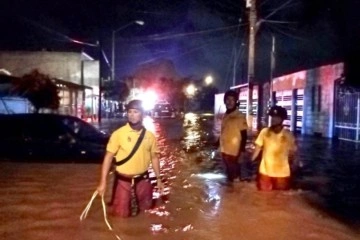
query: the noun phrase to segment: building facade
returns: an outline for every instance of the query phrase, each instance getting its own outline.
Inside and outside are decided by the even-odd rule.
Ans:
[[[344,73],[344,63],[336,63],[338,64],[327,65],[312,69],[300,71],[273,79],[272,84],[272,98],[277,105],[285,107],[288,112],[288,118],[284,123],[293,131],[297,131],[309,135],[317,135],[332,138],[335,134],[334,130],[335,114],[334,108],[335,104],[335,88],[337,80],[341,78]],[[265,85],[264,88],[264,93],[269,93],[266,99],[270,99],[270,91],[266,91],[270,87]]]
[[[85,53],[69,52],[62,52],[40,51],[35,52],[21,51],[4,51],[0,53],[0,68],[5,69],[13,76],[20,77],[31,72],[32,70],[36,69],[41,73],[45,74],[56,81],[60,91],[61,102],[60,103],[59,113],[73,115],[81,117],[85,115],[95,115],[98,113],[99,83],[99,62],[93,59]]]
[[[291,131],[309,135],[314,135],[331,138],[337,138],[351,141],[360,142],[360,93],[351,88],[344,86],[344,63],[337,63],[323,66],[316,68],[305,70],[274,78],[271,83],[265,83],[260,87],[254,86],[253,89],[252,118],[251,118],[253,129],[257,129],[257,124],[261,124],[260,128],[267,126],[268,120],[266,114],[268,108],[272,103],[286,108],[289,117],[283,122]],[[247,85],[231,87],[239,92],[240,111],[246,112],[247,95],[248,89]],[[215,117],[219,122],[225,107],[222,101],[223,94],[219,94],[215,96]]]

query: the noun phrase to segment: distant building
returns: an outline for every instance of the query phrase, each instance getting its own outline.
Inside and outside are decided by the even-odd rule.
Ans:
[[[301,71],[279,77],[273,79],[272,93],[272,97],[276,104],[286,108],[289,116],[286,123],[292,131],[297,131],[303,134],[314,135],[318,135],[332,138],[335,134],[334,129],[335,115],[334,108],[336,99],[335,92],[336,81],[340,79],[344,72],[344,63],[336,63],[338,64],[327,65],[316,68]],[[270,96],[269,84],[265,84],[264,87],[264,99],[269,100]]]
[[[270,98],[278,105],[287,108],[288,119],[284,121],[285,125],[292,131],[304,134],[321,136],[331,138],[337,138],[351,141],[360,142],[360,93],[349,87],[343,84],[344,80],[344,63],[338,63],[336,64],[326,65],[316,68],[300,71],[272,79],[272,88],[268,82],[258,89],[254,86],[253,97],[253,120],[259,114],[262,126],[265,127],[268,123],[266,112],[269,106]],[[247,85],[232,87],[239,91],[240,111],[246,112]],[[222,102],[222,94],[215,95],[215,115],[219,115],[224,112],[225,107]],[[255,121],[253,121],[253,129],[256,129]]]
[[[80,117],[84,115],[94,115],[98,113],[99,81],[99,62],[93,59],[85,53],[71,52],[62,52],[40,51],[35,52],[25,51],[2,51],[0,54],[0,69],[4,69],[13,76],[20,77],[31,72],[35,69],[44,74],[48,75],[55,80],[60,89],[60,94],[61,100],[59,113],[74,115]]]

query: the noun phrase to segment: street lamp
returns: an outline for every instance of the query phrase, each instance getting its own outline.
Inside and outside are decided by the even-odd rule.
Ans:
[[[191,84],[187,86],[186,91],[186,93],[189,94],[187,95],[191,97],[194,96],[194,95],[196,91],[196,87],[192,84]]]
[[[115,34],[119,31],[126,28],[131,25],[134,24],[140,25],[144,25],[144,21],[138,20],[134,21],[132,21],[127,24],[122,26],[117,29],[112,31],[112,56],[111,73],[111,80],[115,80]]]
[[[210,75],[206,77],[205,80],[205,84],[208,85],[212,84],[213,82],[213,77]]]

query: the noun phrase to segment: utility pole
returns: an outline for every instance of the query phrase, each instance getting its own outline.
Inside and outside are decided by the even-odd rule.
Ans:
[[[275,46],[275,42],[276,40],[274,35],[272,35],[272,42],[271,59],[270,77],[270,82],[269,87],[270,91],[269,100],[270,106],[276,105],[275,104],[275,102],[273,98],[273,74],[275,69],[276,59]]]
[[[112,56],[111,71],[111,80],[114,81],[115,79],[115,35],[116,31],[112,31]]]
[[[237,57],[237,52],[235,48],[235,51],[233,63],[233,79],[232,86],[235,86],[236,84],[236,73]]]
[[[133,24],[142,25],[146,24],[141,20],[134,20],[136,21],[132,21],[122,26],[117,29],[112,31],[112,56],[111,73],[111,80],[114,81],[115,79],[115,68],[116,60],[115,62],[116,57],[116,53],[115,55],[116,49],[116,33],[128,27]]]
[[[247,119],[249,127],[251,130],[253,128],[252,111],[252,106],[253,98],[252,94],[253,90],[254,76],[255,54],[255,43],[256,27],[257,19],[256,4],[256,0],[246,0],[246,7],[250,8],[249,17],[249,37],[248,70],[248,78],[247,76],[248,84],[247,109]]]
[[[101,114],[102,110],[102,97],[101,99],[102,91],[102,68],[101,64],[102,54],[102,50],[100,40],[97,43],[98,49],[99,73],[99,83],[98,81],[99,87],[98,105],[98,123],[101,124],[101,120],[102,118]]]

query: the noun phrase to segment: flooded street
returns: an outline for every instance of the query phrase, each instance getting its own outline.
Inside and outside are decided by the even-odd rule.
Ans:
[[[237,239],[252,240],[306,239],[323,240],[351,240],[360,239],[360,176],[360,149],[351,143],[332,143],[327,140],[304,137],[298,137],[299,150],[298,159],[299,164],[296,170],[295,189],[287,192],[257,192],[254,180],[235,183],[234,189],[230,190],[220,184],[223,178],[221,161],[215,153],[213,130],[213,115],[186,114],[184,119],[167,119],[153,120],[147,117],[144,122],[148,130],[155,132],[161,153],[160,157],[163,177],[166,185],[164,197],[154,192],[154,208],[133,218],[122,219],[108,216],[116,234],[123,240],[233,240]],[[79,216],[86,206],[97,185],[100,173],[100,164],[53,164],[0,162],[2,173],[0,177],[0,239],[13,240],[23,239],[30,240],[61,240],[65,239],[82,240],[109,240],[116,239],[113,233],[107,229],[103,218],[100,198],[95,199],[86,219],[80,223]],[[105,127],[111,131],[122,123],[114,122]],[[109,182],[106,200],[110,199],[112,181]],[[256,167],[249,163],[248,172],[254,173]],[[256,176],[250,175],[251,180]]]

